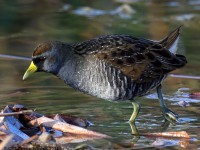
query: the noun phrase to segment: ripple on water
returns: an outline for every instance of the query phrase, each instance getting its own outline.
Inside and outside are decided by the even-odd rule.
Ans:
[[[94,9],[90,7],[86,6],[87,7],[81,7],[73,11],[74,14],[79,15],[90,17],[92,17],[104,15],[106,14],[106,11],[97,9]]]
[[[187,21],[192,19],[196,16],[193,14],[184,14],[176,16],[176,20],[181,21]]]
[[[167,6],[173,7],[177,7],[181,5],[179,4],[181,3],[177,2],[173,1],[175,2],[169,2],[168,1]]]
[[[183,117],[178,119],[179,123],[185,123],[194,122],[198,120],[197,118],[193,118]]]

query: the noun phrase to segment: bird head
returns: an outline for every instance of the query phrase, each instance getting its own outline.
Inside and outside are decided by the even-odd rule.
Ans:
[[[40,72],[42,71],[51,73],[56,74],[57,74],[59,70],[61,65],[62,65],[63,57],[63,49],[65,48],[65,44],[57,41],[53,42],[46,42],[41,44],[37,47],[33,53],[32,57],[32,61],[30,65],[25,73],[23,77],[23,81],[35,72]]]

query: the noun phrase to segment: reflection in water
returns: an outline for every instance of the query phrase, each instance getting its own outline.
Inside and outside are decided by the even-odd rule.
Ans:
[[[140,135],[137,129],[135,122],[134,123],[130,123],[131,131],[131,132],[133,136],[132,141],[133,143],[137,143],[140,138]]]
[[[92,141],[87,144],[104,149],[109,148],[113,148],[118,141],[123,144],[120,148],[129,147],[136,148],[136,145],[130,145],[131,141],[134,137],[130,134],[131,130],[129,126],[126,122],[131,114],[132,110],[131,104],[127,102],[117,103],[113,103],[85,95],[70,88],[64,85],[63,82],[47,74],[36,75],[26,82],[22,82],[22,76],[28,65],[24,62],[29,59],[20,57],[23,56],[30,57],[35,46],[44,41],[49,40],[57,40],[69,42],[75,42],[89,39],[104,34],[130,34],[139,37],[144,37],[157,40],[163,38],[168,31],[182,24],[181,38],[185,52],[183,50],[189,61],[188,66],[173,73],[194,76],[200,76],[199,67],[200,63],[199,59],[200,39],[199,34],[200,30],[199,25],[199,5],[197,1],[189,0],[171,3],[167,3],[162,1],[155,1],[128,3],[135,11],[129,19],[122,19],[116,15],[107,15],[109,14],[91,17],[75,15],[73,11],[84,6],[107,12],[111,10],[115,10],[122,5],[112,1],[81,1],[70,1],[68,5],[64,2],[60,1],[15,1],[11,2],[3,0],[0,6],[1,19],[0,24],[0,55],[0,66],[1,70],[0,75],[0,100],[2,109],[7,104],[20,103],[32,108],[36,108],[38,112],[51,114],[62,113],[88,118],[94,125],[90,129],[110,135],[114,137],[110,147],[106,147],[111,142],[106,140]],[[199,140],[200,135],[198,127],[200,126],[199,108],[200,104],[198,99],[193,99],[186,96],[193,91],[199,92],[200,86],[199,80],[168,77],[163,86],[167,105],[171,105],[173,110],[179,113],[183,122],[178,123],[174,126],[170,124],[164,131],[179,131],[186,130],[192,137],[196,137]],[[157,97],[145,98],[138,99],[142,106],[141,111],[136,122],[139,133],[161,132],[160,128],[163,118],[161,115]],[[155,147],[150,144],[155,141],[141,136],[136,138],[138,148]],[[180,87],[186,87],[191,89],[191,91],[183,91],[182,95],[177,96],[174,94]],[[186,107],[181,107],[176,103],[181,100],[186,100],[190,105]],[[187,19],[177,20],[177,16],[181,16],[187,14],[193,14],[192,18]],[[197,149],[198,143],[192,143],[187,146],[191,149]],[[65,11],[59,11],[64,5],[71,6]]]
[[[135,146],[134,147],[135,149],[140,148],[140,145],[137,144],[141,138],[143,136],[148,139],[153,139],[151,146],[153,146],[157,148],[162,148],[170,146],[178,146],[183,148],[187,148],[188,144],[189,146],[190,141],[195,141],[195,139],[185,138],[181,138],[181,136],[183,137],[188,133],[184,132],[166,132],[170,124],[170,122],[169,121],[165,121],[161,127],[159,132],[155,133],[143,133],[137,130],[137,127],[135,123],[131,124],[130,124],[132,131],[132,136],[133,134],[131,141]],[[171,137],[168,135],[171,134]]]

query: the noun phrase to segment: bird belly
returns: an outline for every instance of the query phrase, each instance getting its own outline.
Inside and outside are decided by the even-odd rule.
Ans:
[[[115,101],[120,100],[125,100],[132,99],[134,95],[134,82],[132,81],[127,77],[122,74],[121,71],[109,65],[102,61],[96,60],[91,61],[90,59],[90,61],[78,62],[76,61],[77,64],[69,62],[70,67],[64,68],[61,69],[59,74],[57,76],[70,86],[84,93],[104,99],[109,100]],[[65,67],[67,66],[66,64]]]
[[[58,77],[65,81],[65,83],[66,83],[72,87],[84,93],[100,98],[113,101],[126,100],[130,100],[134,98],[136,96],[141,96],[147,93],[150,89],[154,88],[159,85],[162,80],[163,79],[159,79],[157,82],[147,83],[137,83],[133,80],[127,76],[123,74],[120,70],[109,65],[102,61],[97,60],[95,61],[84,61],[84,63],[78,62],[76,62],[80,65],[73,63],[69,63],[75,65],[73,66],[61,69],[62,73],[58,74]],[[64,76],[60,76],[63,75],[64,73]],[[68,69],[71,68],[70,70]]]
[[[118,100],[130,99],[132,97],[131,92],[132,94],[131,90],[126,87],[125,83],[121,81],[115,80],[115,77],[113,76],[107,76],[107,73],[103,72],[97,72],[93,70],[93,71],[88,74],[88,71],[86,74],[88,75],[86,75],[80,79],[76,87],[75,88],[83,92],[99,98],[115,101]],[[126,94],[129,93],[130,91],[130,94]]]

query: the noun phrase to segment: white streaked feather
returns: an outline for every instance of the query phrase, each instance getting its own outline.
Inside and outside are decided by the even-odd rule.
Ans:
[[[173,44],[169,49],[170,52],[175,54],[178,48],[179,37],[178,37]]]

